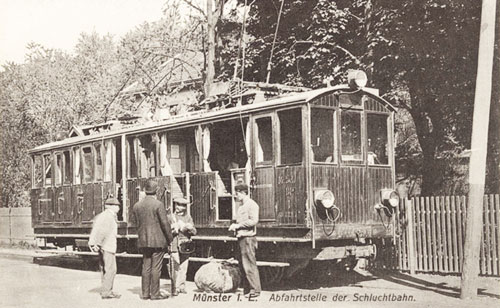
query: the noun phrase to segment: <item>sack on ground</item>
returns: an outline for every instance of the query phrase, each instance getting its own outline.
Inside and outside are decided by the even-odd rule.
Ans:
[[[197,287],[200,291],[221,293],[232,292],[238,288],[241,278],[241,276],[237,265],[213,261],[200,267],[198,271],[196,272],[194,280]]]

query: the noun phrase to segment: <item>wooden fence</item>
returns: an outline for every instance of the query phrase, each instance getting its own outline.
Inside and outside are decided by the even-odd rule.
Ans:
[[[395,242],[400,270],[414,272],[461,273],[463,261],[463,251],[465,236],[465,228],[467,204],[467,196],[448,196],[446,197],[415,197],[411,199],[404,200],[404,210],[397,230]],[[483,229],[480,254],[480,274],[490,276],[500,276],[500,206],[499,195],[484,195],[483,210]]]

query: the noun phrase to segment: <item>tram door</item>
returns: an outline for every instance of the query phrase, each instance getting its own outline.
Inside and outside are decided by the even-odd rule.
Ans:
[[[251,196],[260,206],[259,221],[274,221],[276,218],[275,193],[274,183],[275,175],[274,159],[276,146],[275,143],[274,114],[266,114],[254,118],[253,154],[254,160],[254,169],[251,181]]]

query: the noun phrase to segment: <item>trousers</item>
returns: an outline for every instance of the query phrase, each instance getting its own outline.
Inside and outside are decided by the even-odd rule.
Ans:
[[[172,275],[169,271],[170,277],[175,277],[175,285],[177,291],[181,290],[185,290],[185,284],[187,275],[187,271],[189,263],[189,255],[185,254],[182,254],[178,252],[172,252],[171,257],[171,262],[173,262],[174,275]],[[170,271],[170,266],[168,270]]]
[[[99,266],[101,273],[101,297],[103,297],[111,295],[113,287],[114,279],[116,275],[117,270],[115,253],[108,252],[100,249],[99,254]]]
[[[256,262],[256,250],[258,245],[257,240],[255,236],[251,236],[249,237],[242,237],[238,238],[238,244],[240,252],[238,256],[238,263],[240,271],[242,275],[242,285],[245,291],[259,293],[261,292],[261,286],[259,273],[258,268]]]
[[[143,255],[142,274],[142,297],[145,298],[156,297],[160,296],[160,279],[162,267],[163,260],[165,253],[165,251],[159,248],[142,248],[141,250]]]

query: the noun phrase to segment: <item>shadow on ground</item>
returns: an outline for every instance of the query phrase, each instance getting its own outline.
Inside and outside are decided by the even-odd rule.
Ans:
[[[460,298],[460,288],[458,287],[449,286],[447,283],[436,283],[423,279],[408,275],[409,274],[399,273],[394,271],[376,270],[371,270],[375,278],[384,280],[402,285],[413,288],[425,291],[429,291],[454,298]],[[484,289],[479,288],[478,291],[478,295],[485,296],[493,298],[500,299],[499,295],[488,292]]]

